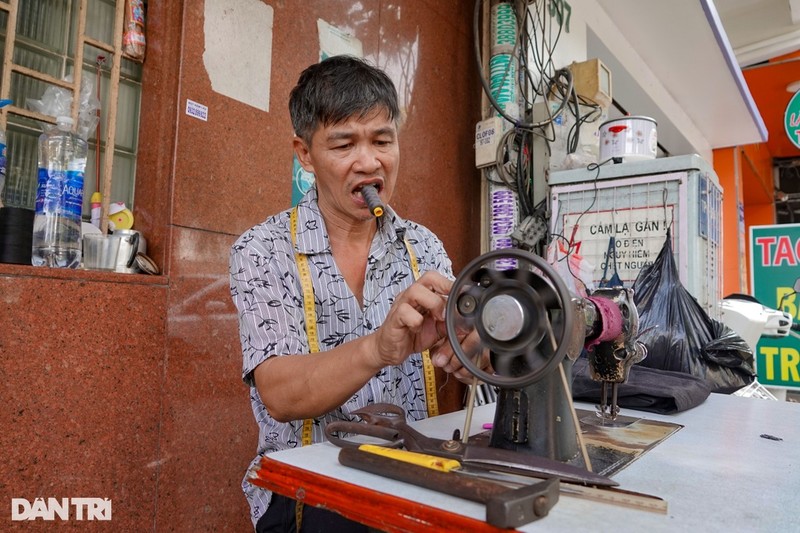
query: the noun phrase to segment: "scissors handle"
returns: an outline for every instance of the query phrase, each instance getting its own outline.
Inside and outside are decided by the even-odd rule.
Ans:
[[[344,448],[356,448],[365,443],[362,441],[349,440],[340,436],[340,434],[348,434],[368,436],[380,439],[386,442],[380,445],[392,448],[400,448],[403,444],[403,440],[399,431],[394,428],[358,422],[342,421],[335,421],[328,424],[325,429],[326,436],[330,442],[339,447]]]
[[[391,404],[380,403],[371,404],[352,412],[352,414],[359,416],[370,426],[377,426],[394,429],[405,448],[410,451],[426,453],[459,460],[463,455],[464,448],[462,444],[453,440],[446,440],[429,437],[411,427],[406,421],[405,411],[401,407]]]

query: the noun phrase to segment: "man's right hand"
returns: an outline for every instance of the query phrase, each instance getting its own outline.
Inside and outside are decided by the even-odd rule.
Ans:
[[[444,323],[447,297],[454,282],[434,271],[430,271],[425,273],[412,285],[396,298],[384,322],[375,334],[375,363],[379,368],[402,363],[410,354],[422,351],[431,347],[446,336]]]

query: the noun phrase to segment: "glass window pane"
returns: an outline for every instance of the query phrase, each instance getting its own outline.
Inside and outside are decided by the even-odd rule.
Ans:
[[[63,67],[63,60],[62,56],[41,48],[29,45],[25,43],[17,42],[14,51],[14,55],[13,59],[14,63],[51,76],[55,78],[61,78]]]
[[[9,96],[16,106],[32,110],[39,110],[27,104],[29,100],[41,100],[47,88],[52,85],[33,78],[12,72],[11,79],[11,89]]]
[[[2,32],[3,37],[0,41],[0,57],[4,57],[5,47],[5,36],[7,31],[8,19],[8,13],[0,10],[0,32]],[[2,67],[2,63],[0,60],[0,79],[2,76],[3,69]]]
[[[70,12],[71,3],[67,0],[23,0],[18,3],[17,28],[17,42],[30,42],[59,54],[66,54],[68,39]]]
[[[129,209],[133,210],[134,190],[134,180],[136,164],[135,156],[120,152],[115,152],[113,166],[111,195],[110,202],[124,202]],[[91,196],[98,189],[96,169],[98,164],[95,145],[90,143],[87,159],[87,163],[84,180],[84,204],[83,211],[84,219],[88,219],[91,212]],[[101,147],[99,164],[100,168],[100,179],[103,179],[105,149]],[[102,180],[98,186],[101,193],[103,187]]]
[[[135,152],[137,147],[139,114],[141,88],[140,85],[126,82],[121,82],[119,88],[115,142],[118,149],[124,149],[131,152]]]
[[[136,165],[135,157],[125,154],[116,153],[114,158],[113,169],[113,175],[111,199],[112,202],[124,202],[128,208],[133,211],[134,203],[134,180]]]
[[[124,79],[128,79],[140,81],[142,77],[142,64],[138,62],[133,61],[123,58],[121,65],[121,75]]]
[[[101,42],[111,44],[114,42],[113,33],[115,18],[115,2],[106,0],[95,0],[88,3],[87,17],[86,22],[86,35]]]
[[[121,81],[118,90],[117,115],[115,130],[115,145],[118,150],[135,152],[137,146],[141,85],[135,82]],[[99,81],[101,106],[100,111],[100,130],[101,142],[105,143],[109,114],[109,105],[108,100],[110,80],[107,72],[103,72],[102,76]],[[95,69],[84,68],[83,78],[92,82],[93,92],[96,96],[98,82]],[[90,132],[89,138],[90,142],[96,138],[97,131]]]
[[[38,158],[37,153],[39,132],[35,130],[24,129],[13,123],[9,122],[7,129],[7,174],[5,188],[3,192],[3,204],[9,206],[33,209],[36,195]],[[31,125],[36,124],[31,121],[23,119]]]

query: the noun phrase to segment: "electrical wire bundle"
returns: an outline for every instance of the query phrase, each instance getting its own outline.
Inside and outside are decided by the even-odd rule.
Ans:
[[[548,151],[556,139],[554,123],[561,114],[569,113],[574,118],[567,137],[567,153],[573,153],[579,148],[581,126],[587,122],[597,120],[601,114],[599,105],[576,94],[571,71],[567,68],[555,69],[553,53],[570,15],[563,10],[569,5],[559,1],[529,0],[509,0],[494,4],[503,7],[510,6],[516,21],[517,32],[513,39],[512,61],[504,61],[506,72],[497,72],[497,61],[492,61],[492,81],[486,80],[480,34],[481,11],[486,0],[475,0],[473,22],[474,54],[484,92],[494,111],[511,125],[498,144],[495,166],[484,173],[490,182],[507,187],[515,192],[518,198],[521,228],[513,237],[520,247],[531,249],[547,234],[547,198],[538,200],[534,196],[533,144],[536,137],[544,138]],[[510,113],[507,107],[498,102],[501,87],[497,87],[497,79],[506,80],[509,73],[516,75],[513,81],[518,87],[519,119]],[[534,106],[540,103],[546,111],[541,119],[538,113],[534,121]],[[510,39],[504,26],[500,30],[504,39]]]

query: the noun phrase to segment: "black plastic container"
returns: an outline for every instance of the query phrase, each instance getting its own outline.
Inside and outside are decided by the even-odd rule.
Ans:
[[[29,209],[14,207],[2,207],[0,211],[0,262],[31,265],[33,220],[35,211]]]

